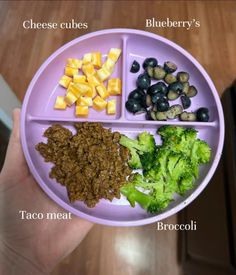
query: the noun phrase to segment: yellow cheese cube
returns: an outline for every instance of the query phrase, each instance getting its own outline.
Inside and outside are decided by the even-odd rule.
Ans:
[[[89,82],[89,84],[95,85],[93,86],[97,86],[101,84],[99,79],[96,73],[92,75],[88,75],[87,77],[87,81]]]
[[[89,112],[88,107],[89,106],[76,106],[76,113],[75,111],[76,115],[77,116],[87,116]]]
[[[92,93],[93,94],[91,85],[89,83],[85,82],[86,83],[76,83],[77,86],[80,93],[80,95],[84,95],[92,97]]]
[[[93,108],[98,111],[100,111],[106,108],[107,103],[104,99],[99,96],[96,96],[93,101]]]
[[[112,59],[114,62],[118,62],[117,61],[121,53],[121,49],[117,48],[111,48],[108,54],[108,58]]]
[[[91,89],[84,94],[84,96],[93,98],[93,93],[94,95],[93,90],[93,89],[91,86]]]
[[[84,53],[83,60],[83,64],[87,64],[92,62],[92,53],[86,53],[85,55]]]
[[[110,75],[111,73],[105,68],[107,67],[102,67],[101,69],[97,70],[97,74],[101,82],[105,81]]]
[[[83,64],[82,69],[83,73],[87,76],[95,74],[96,71],[95,70],[93,64],[89,63],[84,65]]]
[[[59,83],[59,84],[65,88],[68,88],[69,85],[72,80],[72,78],[67,76],[68,75],[63,75],[60,80]]]
[[[90,84],[90,85],[92,88],[92,96],[91,97],[93,98],[97,95],[96,88],[93,84]]]
[[[75,96],[73,92],[69,91],[69,93],[68,91],[64,99],[67,105],[70,106],[74,104],[78,98]]]
[[[94,85],[88,83],[88,84],[90,88],[90,90],[89,88],[85,94],[84,92],[84,96],[93,98],[96,94],[96,89]]]
[[[66,109],[66,103],[64,99],[64,96],[57,96],[56,101],[54,107],[54,109],[58,109],[61,110]]]
[[[111,99],[113,100],[108,101],[107,106],[107,114],[115,114],[116,112],[116,99]]]
[[[109,71],[111,74],[113,72],[115,65],[115,61],[111,60],[113,59],[108,58],[107,59],[103,65],[102,67]]]
[[[102,56],[100,52],[93,52],[92,55],[92,63],[96,68],[100,68],[102,65]]]
[[[92,98],[90,97],[86,97],[82,96],[77,100],[76,105],[79,106],[92,106],[93,104]]]
[[[108,87],[107,89],[110,95],[120,95],[121,93],[121,80],[118,78],[111,78],[113,79],[109,79],[108,82]]]
[[[108,96],[109,98],[109,94],[105,86],[104,85],[100,85],[96,87],[98,93],[101,98],[106,99]]]
[[[75,83],[71,82],[67,90],[67,94],[70,92],[72,92],[77,98],[81,96],[81,93],[78,86],[78,83]]]
[[[82,83],[86,82],[86,76],[82,75],[74,75],[73,78],[73,82],[76,83]]]
[[[82,60],[78,59],[69,58],[68,60],[67,58],[67,66],[72,68],[81,69],[82,65]]]
[[[74,68],[73,68],[66,66],[65,69],[65,75],[70,76],[77,75],[78,73],[78,69]]]

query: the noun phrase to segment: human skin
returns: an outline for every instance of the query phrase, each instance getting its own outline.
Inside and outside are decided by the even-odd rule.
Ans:
[[[49,274],[56,265],[76,248],[92,227],[92,223],[71,215],[72,219],[64,220],[54,220],[40,219],[33,220],[21,219],[20,210],[24,210],[33,213],[43,213],[45,218],[47,212],[63,213],[65,211],[51,200],[47,196],[39,187],[30,173],[23,154],[20,141],[20,109],[13,110],[13,130],[10,139],[4,166],[0,175],[0,274],[34,275],[41,274]]]

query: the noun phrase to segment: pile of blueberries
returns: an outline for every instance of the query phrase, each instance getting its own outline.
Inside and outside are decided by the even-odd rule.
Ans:
[[[156,58],[150,57],[144,60],[143,65],[144,73],[139,75],[136,82],[137,88],[130,93],[125,105],[127,110],[132,113],[137,114],[146,113],[146,118],[149,120],[161,120],[174,119],[178,117],[183,121],[192,121],[209,122],[209,110],[204,107],[200,108],[195,112],[189,112],[183,111],[191,106],[191,98],[197,95],[198,91],[194,86],[189,84],[190,75],[186,72],[178,72],[175,76],[173,73],[177,71],[177,66],[172,62],[168,61],[164,63],[164,66],[159,66]],[[134,59],[130,71],[132,73],[137,73],[140,69],[140,64]],[[180,97],[182,105],[178,104],[170,106],[169,101],[173,101]],[[151,85],[151,79],[158,80],[155,84]]]

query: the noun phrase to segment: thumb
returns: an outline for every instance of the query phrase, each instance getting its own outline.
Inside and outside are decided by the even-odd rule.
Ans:
[[[18,178],[20,177],[18,176],[26,176],[28,173],[28,169],[23,153],[21,146],[20,137],[20,109],[14,109],[13,112],[13,129],[10,138],[8,146],[4,165],[2,171],[2,175],[4,174],[8,176],[9,177],[14,176]]]

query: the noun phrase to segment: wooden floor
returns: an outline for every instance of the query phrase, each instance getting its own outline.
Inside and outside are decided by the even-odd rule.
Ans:
[[[83,34],[106,28],[133,28],[147,30],[163,36],[179,44],[191,53],[205,68],[213,80],[220,95],[236,76],[235,56],[236,48],[236,5],[235,1],[97,1],[68,1],[64,3],[53,1],[45,2],[1,1],[0,6],[0,72],[18,96],[22,100],[28,85],[36,71],[45,59],[63,44]],[[177,241],[178,237],[176,232],[158,232],[155,224],[136,228],[113,228],[96,225],[81,245],[54,270],[53,275],[62,275],[66,274],[75,275],[118,275],[122,274],[131,275],[158,274],[173,275],[182,274],[178,259]],[[77,21],[86,21],[90,27],[86,30],[38,30],[23,30],[22,25],[23,20],[30,19],[40,22],[64,22],[73,18]],[[188,30],[181,28],[167,28],[145,29],[145,19],[153,17],[163,21],[168,17],[173,20],[188,20],[195,19],[200,21],[201,27]],[[173,216],[165,222],[176,222],[178,216]]]

